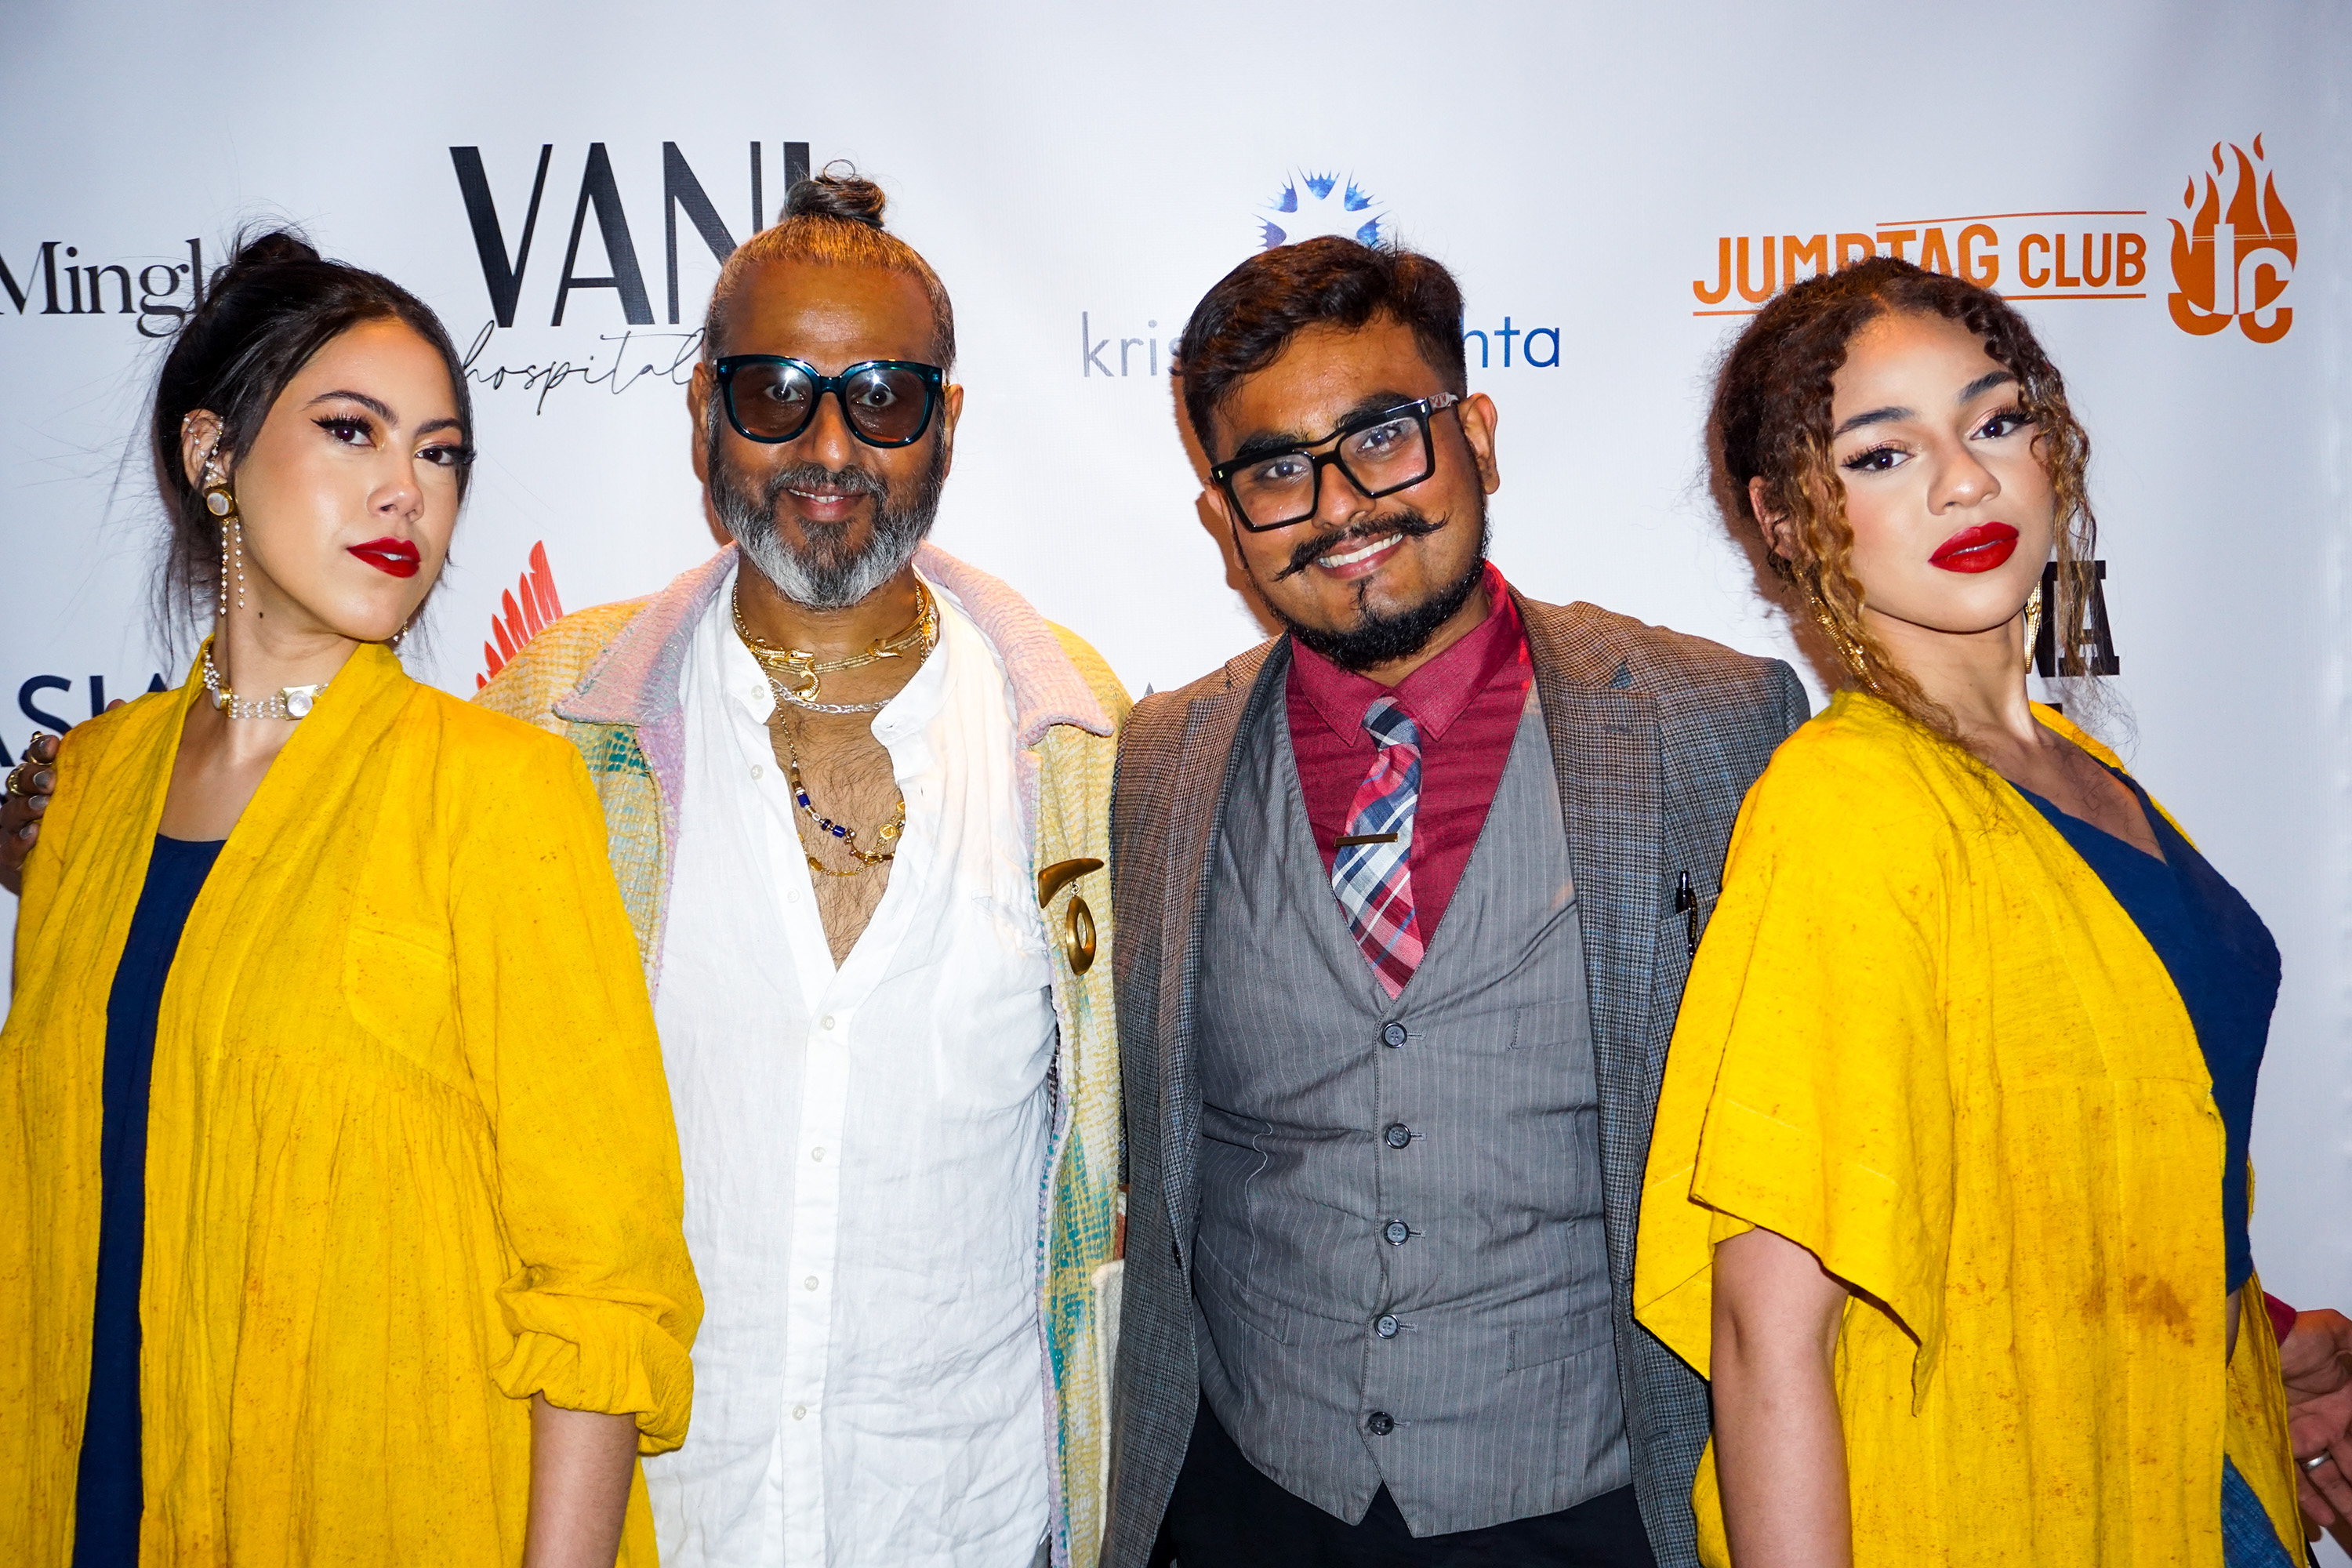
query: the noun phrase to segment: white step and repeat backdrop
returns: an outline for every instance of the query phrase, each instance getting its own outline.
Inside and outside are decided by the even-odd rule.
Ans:
[[[143,598],[158,526],[134,434],[162,342],[239,221],[276,216],[421,292],[470,351],[483,459],[419,672],[463,693],[540,611],[645,593],[713,549],[690,473],[682,385],[719,255],[773,213],[793,169],[847,156],[889,190],[894,225],[933,260],[957,300],[969,410],[938,537],[1097,642],[1135,691],[1185,681],[1260,635],[1202,520],[1167,376],[1169,342],[1206,285],[1259,246],[1331,232],[1398,239],[1442,257],[1465,281],[1472,381],[1501,407],[1496,556],[1516,583],[1770,653],[1790,642],[1704,501],[1698,430],[1708,366],[1748,309],[1789,279],[1874,249],[1967,274],[2028,302],[2092,429],[2107,603],[2141,770],[2272,923],[2287,965],[2257,1127],[2257,1255],[2281,1294],[2352,1305],[2352,1235],[2343,1222],[2352,1023],[2347,778],[2347,198],[2352,198],[2352,19],[2335,5],[412,5],[389,9],[8,2],[0,79],[0,748],[166,679]]]

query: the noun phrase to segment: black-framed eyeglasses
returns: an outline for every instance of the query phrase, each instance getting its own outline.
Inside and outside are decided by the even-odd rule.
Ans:
[[[877,360],[850,364],[835,376],[826,376],[806,362],[787,356],[744,354],[720,357],[714,369],[729,423],[744,439],[775,445],[797,438],[813,421],[823,396],[829,392],[837,396],[847,429],[860,441],[877,447],[903,447],[919,439],[928,428],[945,384],[940,367],[917,362]]]
[[[1455,394],[1442,395],[1397,405],[1349,420],[1323,438],[1284,449],[1241,458],[1212,467],[1211,476],[1223,489],[1243,526],[1252,531],[1265,531],[1295,524],[1316,514],[1324,468],[1335,465],[1365,499],[1377,499],[1427,480],[1435,467],[1429,421],[1436,415],[1461,403]],[[1318,454],[1313,448],[1328,446],[1331,450]]]

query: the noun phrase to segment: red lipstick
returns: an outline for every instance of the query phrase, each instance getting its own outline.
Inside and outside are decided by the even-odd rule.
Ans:
[[[349,547],[349,552],[373,567],[393,576],[404,579],[414,576],[420,570],[421,555],[415,543],[388,537]]]
[[[1932,564],[1948,571],[1969,574],[1989,572],[2004,564],[2011,557],[2020,536],[2017,529],[1998,521],[1970,527],[1958,531],[1940,544],[1929,558]]]

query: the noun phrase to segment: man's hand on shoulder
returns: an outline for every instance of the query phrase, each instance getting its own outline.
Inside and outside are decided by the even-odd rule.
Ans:
[[[38,837],[40,821],[55,788],[58,738],[37,732],[27,744],[22,760],[7,777],[5,802],[0,802],[0,883],[12,894],[20,893],[24,863]]]

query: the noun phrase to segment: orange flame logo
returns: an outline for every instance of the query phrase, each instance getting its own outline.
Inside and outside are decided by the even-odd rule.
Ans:
[[[2262,136],[2253,138],[2252,155],[2232,142],[2227,149],[2235,158],[2236,181],[2225,205],[2216,178],[2229,174],[2221,142],[2211,149],[2212,172],[2204,175],[2201,204],[2195,176],[2188,181],[2183,202],[2190,221],[2172,220],[2171,266],[2176,290],[2168,297],[2172,319],[2183,331],[2201,337],[2223,331],[2234,321],[2249,340],[2268,343],[2283,338],[2291,327],[2293,309],[2277,302],[2288,286],[2298,252],[2293,218],[2279,196],[2264,154]]]
[[[528,570],[520,576],[516,588],[502,595],[501,615],[494,615],[490,627],[497,647],[486,643],[483,649],[488,672],[477,674],[478,689],[499,673],[530,638],[562,616],[562,610],[542,541],[534,544],[528,558]]]

